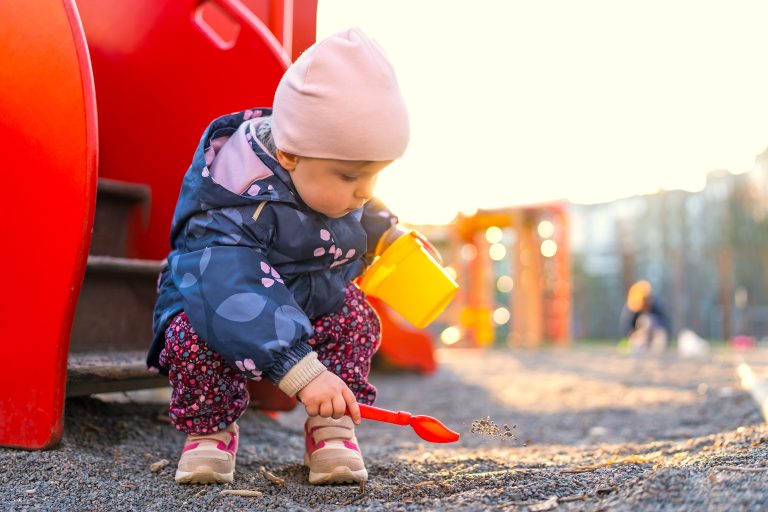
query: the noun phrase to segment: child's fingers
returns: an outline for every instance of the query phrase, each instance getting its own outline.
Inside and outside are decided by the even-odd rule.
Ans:
[[[321,417],[327,418],[332,416],[334,412],[333,402],[329,400],[322,402],[319,409],[319,413]]]
[[[305,404],[305,408],[308,416],[313,417],[317,416],[319,412],[319,408],[317,404]]]
[[[342,396],[346,404],[346,407],[349,412],[350,416],[355,424],[360,424],[361,420],[360,410],[358,404],[354,395],[351,390],[346,386],[342,391]]]
[[[333,406],[333,418],[336,419],[343,417],[346,411],[346,403],[344,399],[341,395],[336,395],[338,396],[334,397],[332,402]]]

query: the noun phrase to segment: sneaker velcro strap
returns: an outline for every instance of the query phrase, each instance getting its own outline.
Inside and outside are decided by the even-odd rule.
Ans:
[[[317,442],[333,439],[351,439],[354,437],[354,433],[351,429],[339,426],[318,427],[312,434],[313,438]]]
[[[229,443],[232,438],[237,436],[237,430],[224,430],[219,432],[204,434],[193,434],[188,436],[187,442],[195,442],[208,441]]]

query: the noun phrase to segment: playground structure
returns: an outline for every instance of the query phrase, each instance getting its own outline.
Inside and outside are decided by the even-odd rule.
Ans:
[[[143,358],[150,339],[156,279],[168,246],[168,231],[181,179],[206,123],[221,114],[271,104],[273,91],[290,61],[314,41],[317,0],[143,0],[127,3],[106,3],[94,0],[35,0],[29,3],[7,2],[0,5],[0,111],[0,134],[12,150],[6,157],[12,193],[5,228],[8,250],[2,255],[8,286],[2,299],[6,317],[8,369],[0,374],[0,445],[32,449],[53,448],[61,438],[64,397],[167,385],[167,378],[148,373]],[[485,297],[490,273],[479,234],[485,225],[521,230],[517,245],[524,254],[532,254],[534,242],[527,226],[536,215],[515,209],[492,223],[481,215],[457,219],[454,246],[477,244],[478,259],[456,268],[469,277],[460,301],[468,343],[484,344],[489,342],[490,304]],[[567,324],[556,319],[568,314],[560,283],[546,301],[547,286],[540,281],[549,263],[527,256],[517,265],[514,321],[520,340],[567,339]],[[385,327],[381,354],[398,367],[428,373],[436,369],[430,332],[411,328],[383,304],[373,300]],[[296,403],[263,381],[250,387],[254,406],[287,411]],[[557,262],[564,258],[566,245],[562,243]],[[536,315],[556,315],[554,323]]]
[[[0,5],[0,109],[3,113],[0,134],[13,150],[6,158],[12,191],[6,229],[7,246],[17,250],[2,252],[8,286],[3,297],[11,364],[0,376],[0,445],[32,449],[53,448],[62,436],[64,397],[168,385],[165,377],[149,373],[143,359],[150,340],[156,280],[168,248],[168,232],[181,180],[201,133],[211,119],[227,113],[271,104],[274,90],[289,62],[315,41],[317,0],[141,0],[124,4],[91,0],[35,0],[26,4],[11,2]],[[435,369],[430,334],[401,324],[383,303],[375,302],[386,330],[382,354],[398,367],[429,373]],[[253,407],[270,410],[291,410],[297,403],[265,381],[249,383]]]
[[[490,210],[479,210],[470,214],[459,214],[448,230],[448,263],[455,271],[460,286],[457,298],[441,319],[450,326],[441,337],[445,343],[466,346],[485,346],[499,340],[495,332],[499,327],[506,343],[514,347],[535,347],[546,341],[558,344],[570,342],[571,284],[568,237],[568,216],[566,203],[551,203]]]
[[[31,2],[7,2],[0,4],[0,108],[2,115],[0,134],[13,150],[6,158],[11,195],[5,230],[8,248],[2,255],[8,285],[3,296],[9,366],[0,376],[0,445],[34,449],[53,447],[61,437],[64,396],[161,385],[166,379],[147,373],[142,357],[150,339],[154,284],[168,246],[168,231],[180,182],[202,131],[210,120],[222,114],[271,103],[274,89],[290,61],[315,40],[316,0],[145,0],[119,3],[91,0],[35,0]]]

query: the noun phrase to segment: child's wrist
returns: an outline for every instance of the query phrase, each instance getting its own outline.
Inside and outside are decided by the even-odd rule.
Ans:
[[[318,376],[327,370],[325,366],[317,359],[317,353],[312,351],[294,365],[278,383],[278,387],[291,398]]]

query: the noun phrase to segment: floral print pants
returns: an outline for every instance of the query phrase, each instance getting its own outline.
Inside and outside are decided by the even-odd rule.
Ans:
[[[220,431],[238,419],[246,409],[249,399],[246,383],[247,379],[235,366],[230,364],[200,338],[184,312],[175,317],[165,332],[165,347],[160,356],[160,363],[168,369],[172,393],[169,415],[175,428],[190,434],[202,434]],[[339,311],[316,319],[314,323],[314,334],[309,342],[321,362],[344,381],[354,393],[358,402],[370,405],[376,399],[377,389],[367,381],[371,358],[378,348],[381,336],[379,318],[362,293],[354,284],[347,287],[345,302]]]

